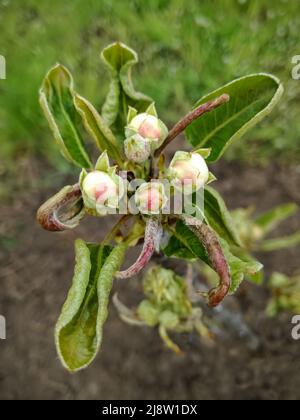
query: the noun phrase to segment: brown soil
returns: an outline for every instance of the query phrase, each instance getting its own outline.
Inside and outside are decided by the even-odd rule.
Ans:
[[[64,179],[51,176],[51,172],[43,170],[43,174],[48,174],[44,181],[55,186],[41,190],[34,185],[26,185],[32,192],[25,192],[23,187],[0,208],[1,221],[0,237],[4,238],[0,251],[0,276],[1,282],[0,313],[7,319],[7,340],[0,342],[0,399],[300,399],[300,343],[291,340],[291,315],[284,314],[273,320],[266,319],[264,311],[268,297],[268,290],[244,283],[234,304],[235,309],[242,311],[245,321],[260,340],[259,349],[251,350],[245,341],[231,333],[219,338],[215,346],[210,349],[195,336],[175,337],[184,350],[184,356],[178,356],[165,349],[155,330],[131,327],[122,323],[112,305],[106,326],[102,349],[93,365],[84,371],[71,376],[61,367],[55,351],[53,336],[54,326],[71,281],[73,266],[73,239],[78,236],[91,240],[101,240],[108,228],[108,218],[103,221],[86,219],[75,232],[53,234],[43,231],[35,222],[35,212],[40,203],[64,183]],[[260,211],[283,202],[294,201],[300,204],[299,182],[300,184],[300,168],[284,169],[274,166],[263,169],[239,167],[235,164],[223,164],[214,170],[219,179],[215,186],[223,193],[230,208],[255,204]],[[275,269],[290,274],[299,267],[300,248],[261,256],[268,273]],[[124,301],[133,303],[140,289],[140,280],[115,283],[115,288]],[[278,231],[284,233],[300,228],[299,213]],[[37,175],[31,165],[34,180]]]

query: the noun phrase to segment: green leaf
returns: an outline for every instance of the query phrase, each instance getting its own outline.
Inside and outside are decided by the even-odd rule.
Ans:
[[[73,103],[73,80],[71,74],[64,66],[57,64],[47,74],[40,90],[40,104],[62,154],[68,160],[83,168],[91,168],[92,164],[84,147],[82,137],[79,128],[80,123],[76,109]]]
[[[233,277],[235,277],[232,283],[231,292],[232,294],[236,291],[240,284],[244,279],[248,280],[259,285],[262,284],[264,278],[263,273],[263,265],[252,256],[248,252],[243,249],[238,247],[234,247],[229,250],[228,246],[224,242],[222,245],[225,254],[229,260],[230,269],[234,272]],[[229,252],[231,255],[230,257]]]
[[[128,107],[127,122],[127,126],[130,123],[133,118],[137,115],[138,111],[132,107],[130,106]]]
[[[101,171],[104,172],[108,172],[110,168],[110,164],[108,156],[106,151],[104,151],[100,156],[97,161],[95,165],[95,170]]]
[[[259,250],[265,252],[272,252],[278,250],[290,248],[297,246],[300,244],[300,232],[297,232],[293,234],[288,236],[272,239],[262,241],[259,245]]]
[[[195,150],[194,149],[194,153],[196,153],[200,155],[205,159],[206,159],[210,156],[211,152],[211,149],[209,148],[200,148]]]
[[[231,277],[231,281],[230,294],[234,294],[238,289],[242,282],[246,279],[258,284],[261,284],[262,280],[262,276],[261,271],[263,267],[261,263],[260,263],[251,256],[245,252],[241,249],[235,249],[233,252],[228,245],[225,240],[220,240],[223,252],[225,256],[226,260],[228,264]],[[217,284],[219,280],[217,274],[210,266],[210,270],[204,270],[204,272],[212,284]]]
[[[260,73],[243,77],[232,82],[203,97],[196,103],[195,108],[206,102],[216,98],[225,93],[230,95],[230,101],[224,105],[202,116],[194,121],[187,127],[186,132],[187,137],[191,144],[196,148],[203,147],[212,149],[212,154],[206,159],[209,161],[216,161],[221,157],[228,146],[234,141],[238,139],[257,123],[270,113],[281,97],[284,91],[283,87],[278,79],[272,75]]]
[[[73,280],[73,282],[55,329],[55,338],[57,350],[62,363],[69,371],[74,372],[87,367],[94,359],[102,343],[103,327],[108,315],[108,309],[109,297],[112,287],[114,275],[119,269],[124,258],[126,246],[122,244],[112,248],[108,246],[101,245],[87,244],[78,238],[75,243],[76,262]]]
[[[107,151],[110,157],[114,160],[120,164],[122,161],[122,157],[119,148],[118,144],[114,135],[92,104],[87,100],[78,94],[74,93],[74,103],[77,110],[80,115],[81,115],[83,123],[87,131],[95,141],[100,151]]]
[[[288,203],[276,207],[258,217],[255,221],[255,223],[262,231],[264,236],[266,235],[278,226],[280,223],[296,213],[298,206],[293,203]]]
[[[182,222],[178,221],[172,236],[171,236],[167,245],[163,250],[164,254],[169,257],[175,257],[187,259],[200,259],[212,268],[204,247],[195,234]],[[245,277],[254,280],[253,276],[254,276],[263,268],[262,264],[254,259],[240,248],[236,247],[231,250],[229,244],[224,240],[220,238],[220,242],[227,262],[229,266],[232,282],[230,293],[235,293],[241,283]],[[214,272],[212,272],[217,283],[218,279],[218,275]]]
[[[245,278],[252,278],[259,272],[262,270],[263,266],[260,262],[249,256],[244,255],[243,259],[240,253],[239,257],[233,254],[228,245],[225,241],[221,240],[222,248],[228,264],[231,276],[231,281],[230,294],[234,294],[237,290]]]
[[[157,118],[158,116],[155,105],[154,101],[153,104],[152,102],[146,110],[146,113],[153,116]]]
[[[235,228],[234,222],[229,211],[228,210],[224,201],[221,196],[216,190],[212,188],[207,186],[204,191],[204,211],[207,222],[216,232],[220,237],[224,239],[231,244],[241,246],[241,240],[237,231]]]
[[[134,51],[122,43],[117,42],[110,45],[103,50],[100,57],[108,68],[111,76],[111,81],[107,97],[102,109],[102,115],[106,123],[113,128],[113,129],[119,137],[124,136],[124,128],[127,122],[127,117],[129,106],[133,107],[139,112],[143,112],[153,103],[152,99],[134,89],[131,77],[131,72],[132,68],[138,61],[138,56]]]
[[[175,229],[172,229],[172,235],[169,240],[167,246],[163,250],[164,254],[169,257],[174,257],[186,259],[200,259],[208,264],[210,264],[204,247],[197,237],[185,224],[185,223],[179,220],[176,224]]]

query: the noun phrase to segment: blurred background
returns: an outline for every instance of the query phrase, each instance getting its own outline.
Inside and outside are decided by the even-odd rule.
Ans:
[[[77,178],[78,172],[65,162],[57,150],[38,104],[38,91],[45,73],[56,61],[66,65],[73,73],[77,90],[100,109],[108,87],[109,77],[99,58],[100,51],[109,43],[120,39],[138,52],[140,61],[134,70],[135,86],[155,99],[159,115],[170,127],[203,95],[237,77],[254,72],[271,72],[282,80],[285,88],[284,98],[269,118],[228,150],[223,161],[212,168],[220,180],[215,187],[223,193],[230,209],[254,205],[261,211],[284,202],[300,203],[300,120],[299,116],[300,82],[292,79],[292,57],[300,54],[300,35],[299,26],[300,4],[299,0],[223,0],[150,0],[84,0],[42,2],[35,0],[0,0],[0,54],[6,58],[6,80],[0,80],[0,303],[0,313],[7,318],[7,340],[0,342],[0,398],[18,399],[53,398],[105,398],[257,399],[300,398],[300,378],[299,344],[290,338],[290,314],[281,314],[276,320],[269,320],[264,313],[269,291],[249,284],[242,286],[237,305],[253,331],[260,339],[259,349],[250,348],[239,336],[223,337],[212,350],[202,346],[197,338],[181,338],[185,351],[182,357],[171,354],[164,348],[155,331],[138,329],[121,324],[113,307],[106,327],[103,348],[95,363],[87,371],[71,376],[62,369],[56,357],[53,339],[53,328],[72,276],[73,252],[73,239],[78,236],[100,240],[108,227],[96,221],[85,221],[75,232],[53,235],[43,231],[35,224],[35,211],[42,202],[65,184]],[[299,248],[261,257],[268,273],[277,270],[290,275],[299,268]],[[139,287],[139,280],[117,286],[130,301]],[[284,234],[300,227],[299,212],[278,233]]]

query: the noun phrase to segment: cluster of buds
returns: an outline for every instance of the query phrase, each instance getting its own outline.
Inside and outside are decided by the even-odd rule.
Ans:
[[[170,181],[174,187],[179,189],[193,192],[203,188],[205,184],[209,181],[210,175],[206,162],[204,158],[201,153],[195,152],[189,152],[179,151],[175,153],[167,171],[167,176]]]
[[[168,133],[168,129],[162,121],[158,119],[156,110],[154,104],[151,104],[146,111],[146,112],[138,114],[134,108],[130,108],[127,117],[127,125],[125,128],[125,134],[126,138],[124,142],[124,148],[127,159],[136,163],[144,163],[150,156],[162,143],[166,138]]]
[[[94,171],[88,173],[83,169],[80,178],[80,186],[86,210],[92,214],[101,216],[117,212],[121,208],[122,199],[125,195],[125,182],[116,172],[116,167],[110,167],[107,155],[105,151],[99,158]],[[202,188],[210,181],[212,176],[209,171],[203,155],[207,150],[195,152],[176,152],[166,172],[167,177],[174,188],[179,190],[185,194],[190,194]],[[161,213],[169,201],[166,191],[164,183],[158,180],[153,180],[150,182],[143,182],[136,190],[133,199],[129,204],[129,210],[134,214],[138,212],[145,215],[156,215]],[[136,207],[133,209],[132,204]]]

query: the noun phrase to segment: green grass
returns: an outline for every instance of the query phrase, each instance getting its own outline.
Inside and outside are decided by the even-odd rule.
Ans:
[[[229,151],[228,157],[265,160],[275,157],[300,160],[299,142],[300,124],[299,111],[300,83],[291,79],[291,57],[300,53],[300,40],[299,25],[300,5],[299,1],[239,0],[148,0],[82,0],[41,2],[36,0],[18,0],[0,2],[0,53],[7,59],[7,80],[0,80],[0,125],[1,133],[0,152],[1,160],[9,160],[29,152],[46,155],[51,161],[60,162],[50,134],[38,105],[38,90],[44,75],[50,66],[59,61],[69,67],[75,78],[77,90],[100,107],[107,89],[108,79],[106,71],[100,64],[99,51],[111,41],[121,40],[139,52],[140,62],[134,73],[136,87],[154,98],[161,117],[171,124],[184,114],[199,97],[236,77],[259,71],[272,72],[283,80],[286,90],[284,100],[271,117],[250,135],[252,141],[239,143]]]

